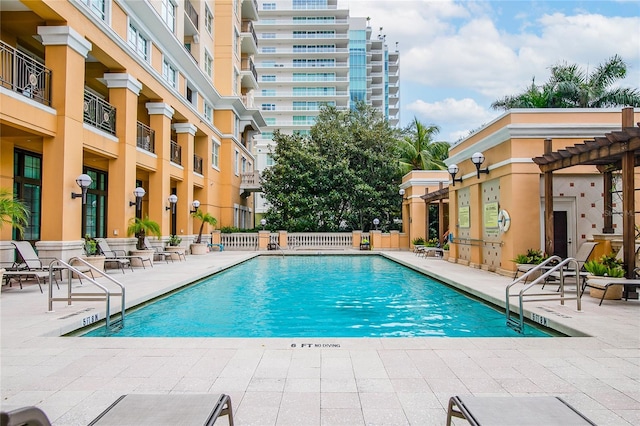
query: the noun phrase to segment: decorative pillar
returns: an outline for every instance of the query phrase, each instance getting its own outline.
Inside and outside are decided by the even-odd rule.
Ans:
[[[135,217],[135,207],[129,205],[128,200],[134,200],[133,192],[136,182],[137,132],[137,114],[138,96],[142,88],[142,84],[130,74],[124,73],[108,73],[103,76],[109,90],[109,101],[116,109],[116,134],[119,140],[118,157],[109,162],[108,225],[108,236],[114,236],[127,237],[126,232],[130,219]]]
[[[55,136],[43,138],[42,206],[57,206],[47,209],[47,213],[43,217],[41,239],[51,241],[79,240],[82,236],[81,222],[82,206],[80,199],[71,200],[71,193],[81,191],[75,180],[83,171],[83,118],[85,62],[92,44],[70,26],[40,26],[37,30],[45,47],[45,66],[52,70],[51,98],[52,102],[51,106],[57,111],[57,131]]]
[[[482,256],[483,222],[483,203],[481,190],[483,186],[479,183],[470,186],[470,238],[470,266],[480,268],[482,264]]]
[[[155,131],[156,139],[155,149],[158,160],[156,172],[149,172],[149,189],[147,193],[149,202],[149,214],[150,218],[158,222],[161,226],[163,235],[170,235],[170,212],[164,208],[168,206],[167,200],[171,192],[170,169],[170,151],[171,129],[171,120],[175,110],[169,104],[158,102],[148,102],[146,107],[150,116],[150,127]]]
[[[544,172],[544,183],[545,205],[545,253],[550,256],[554,254],[554,234],[553,211],[553,175],[552,171]],[[553,151],[551,139],[548,138],[544,140],[544,154],[549,154]]]

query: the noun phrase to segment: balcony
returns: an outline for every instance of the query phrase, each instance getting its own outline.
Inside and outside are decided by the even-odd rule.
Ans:
[[[136,146],[142,149],[151,153],[155,153],[155,131],[141,122],[137,122],[137,131]]]
[[[84,96],[84,112],[83,121],[88,124],[110,134],[115,136],[116,132],[116,108],[111,105],[106,101],[89,91],[85,89]]]
[[[195,154],[194,155],[194,164],[193,169],[194,173],[197,173],[201,175],[203,174],[203,158]]]
[[[199,17],[197,12],[195,8],[190,1],[184,1],[185,9],[185,20],[184,35],[193,35],[198,34],[199,30]]]
[[[175,164],[179,165],[183,164],[181,162],[181,146],[175,141],[171,141],[170,148],[170,161]]]
[[[250,57],[245,57],[241,59],[241,70],[244,71],[250,71],[253,76],[256,80],[257,82],[257,71],[253,61]]]
[[[0,40],[0,86],[4,87],[21,94],[42,104],[49,106],[51,105],[51,71],[41,63],[8,45]]]
[[[253,22],[249,20],[243,20],[241,26],[241,32],[244,37],[242,41],[242,52],[251,53],[257,53],[258,43],[258,39],[254,29]]]
[[[247,173],[242,173],[241,178],[241,186],[240,184],[241,196],[244,198],[248,197],[252,192],[261,192],[260,177],[260,171],[254,171]]]

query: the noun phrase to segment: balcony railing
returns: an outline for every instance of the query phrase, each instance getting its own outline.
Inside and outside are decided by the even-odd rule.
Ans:
[[[137,147],[147,151],[151,153],[155,153],[155,131],[141,122],[137,122],[137,136],[136,143]]]
[[[254,29],[253,22],[249,20],[243,20],[241,26],[241,32],[246,33],[251,33],[253,38],[256,45],[257,47],[258,43],[258,39]]]
[[[85,90],[84,95],[84,115],[83,119],[85,123],[111,134],[112,135],[116,135],[116,108],[90,91]]]
[[[198,23],[198,14],[196,10],[190,1],[186,1],[185,4],[185,12],[187,16],[191,21],[197,30],[199,28]]]
[[[5,43],[0,41],[0,85],[11,90],[21,94],[47,106],[51,106],[51,78],[52,72],[41,63],[17,50]]]
[[[253,75],[257,82],[258,75],[253,60],[249,57],[245,57],[241,59],[241,70],[244,71],[250,71]]]
[[[194,163],[193,170],[194,172],[202,175],[203,173],[203,158],[195,154],[194,155]]]
[[[181,159],[181,146],[175,141],[171,141],[170,150],[170,161],[176,164],[180,165],[182,164]]]

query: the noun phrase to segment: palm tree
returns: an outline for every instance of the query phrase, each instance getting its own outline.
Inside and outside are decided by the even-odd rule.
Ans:
[[[194,213],[190,214],[195,218],[201,221],[200,230],[199,228],[199,233],[195,242],[196,244],[201,243],[202,234],[205,222],[213,226],[217,226],[217,219],[211,215],[207,211],[206,213],[199,209],[197,209]]]
[[[595,68],[593,72],[589,73],[583,70],[576,64],[560,64],[551,67],[551,75],[548,82],[541,86],[535,86],[535,79],[525,92],[514,96],[507,96],[496,101],[491,105],[493,109],[507,110],[511,108],[596,108],[620,106],[640,106],[640,91],[635,88],[612,87],[614,83],[626,76],[627,64],[617,55],[613,55],[609,60]]]
[[[127,231],[128,235],[135,235],[137,239],[136,249],[141,250],[145,249],[144,239],[147,234],[151,234],[155,235],[159,237],[162,235],[160,225],[156,222],[150,219],[147,215],[144,219],[142,218],[135,217],[131,219]]]
[[[24,227],[28,226],[28,220],[30,213],[27,207],[24,203],[13,197],[11,192],[4,188],[0,188],[0,227],[1,229],[4,223],[11,223],[12,227],[22,234],[24,231]]]
[[[416,117],[410,126],[410,134],[404,137],[400,142],[400,165],[405,173],[414,170],[442,170],[447,169],[443,161],[448,157],[449,143],[441,141],[434,141],[435,135],[439,133],[440,129],[437,125],[431,125],[427,126],[421,123]]]

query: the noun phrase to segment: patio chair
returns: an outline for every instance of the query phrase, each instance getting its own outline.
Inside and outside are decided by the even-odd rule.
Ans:
[[[40,286],[39,280],[48,278],[49,272],[52,268],[54,279],[57,285],[56,273],[60,275],[60,279],[62,279],[62,270],[66,268],[62,266],[52,266],[42,261],[52,261],[56,258],[40,258],[31,244],[27,241],[11,241],[18,254],[19,260],[15,262],[13,267],[9,268],[7,272],[11,272],[11,276],[19,278],[22,277],[34,277]]]
[[[99,239],[97,242],[98,248],[101,254],[105,256],[105,266],[108,264],[116,265],[123,273],[125,272],[124,268],[127,267],[133,271],[133,268],[131,264],[131,256],[126,256],[124,250],[116,251],[111,250],[107,242]],[[144,268],[144,263],[142,257],[134,256],[135,258],[139,258]],[[119,256],[118,252],[122,252],[124,254]]]
[[[135,425],[139,426],[148,425],[213,425],[220,416],[227,416],[229,426],[234,425],[231,401],[229,395],[223,394],[218,396],[209,394],[128,394],[120,397],[109,407],[91,422],[88,426],[97,425],[105,426],[116,425]]]
[[[584,242],[574,257],[578,264],[578,271],[569,268],[563,269],[562,274],[564,278],[575,278],[576,284],[583,289],[587,275],[583,270],[584,265],[588,260],[594,249],[598,244],[597,242]],[[560,271],[556,271],[551,274],[549,278],[556,280],[560,280]],[[546,284],[546,280],[542,287],[543,289]],[[582,279],[582,285],[580,286],[580,282]]]
[[[512,425],[525,426],[530,425],[561,426],[596,425],[561,398],[544,396],[528,397],[498,397],[454,396],[449,399],[446,425],[450,426],[452,417],[465,419],[472,425]]]
[[[169,259],[173,262],[172,252],[163,251],[161,248],[152,246],[151,242],[149,241],[148,237],[144,237],[143,243],[146,250],[150,250],[154,251],[154,258],[165,260],[167,264]]]

